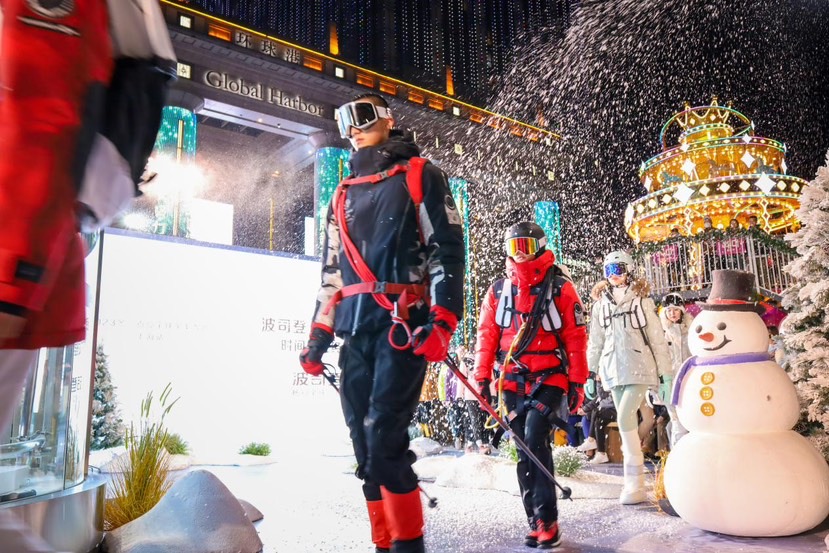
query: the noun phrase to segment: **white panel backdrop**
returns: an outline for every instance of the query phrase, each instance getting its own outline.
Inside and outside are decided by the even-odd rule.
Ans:
[[[106,353],[124,421],[137,420],[141,401],[150,390],[157,398],[167,383],[172,383],[172,397],[181,397],[167,417],[169,431],[181,434],[198,457],[235,453],[241,446],[252,441],[270,443],[276,454],[298,447],[312,451],[347,451],[347,433],[336,392],[321,379],[307,378],[297,363],[298,354],[306,340],[319,282],[320,262],[152,237],[107,231],[104,239],[98,341]],[[326,360],[336,366],[335,351]]]

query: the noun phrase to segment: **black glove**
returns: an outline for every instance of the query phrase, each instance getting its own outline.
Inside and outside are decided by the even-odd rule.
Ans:
[[[314,376],[320,376],[323,372],[324,367],[321,361],[323,355],[328,349],[335,337],[329,328],[318,324],[313,324],[307,345],[302,351],[300,355],[300,363],[305,372]]]
[[[478,387],[478,391],[483,398],[488,404],[492,405],[493,401],[492,395],[490,389],[491,380],[483,380],[477,382]]]
[[[584,400],[584,389],[583,384],[570,382],[568,392],[568,403],[571,414],[575,414],[582,405]]]

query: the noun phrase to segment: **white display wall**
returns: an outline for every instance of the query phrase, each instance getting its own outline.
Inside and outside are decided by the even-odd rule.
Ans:
[[[169,382],[172,386],[172,398],[181,397],[166,419],[169,430],[180,434],[198,457],[232,454],[249,441],[268,442],[276,455],[293,449],[320,451],[343,450],[348,442],[337,393],[322,379],[307,377],[298,364],[298,355],[306,341],[319,283],[320,261],[224,247],[186,243],[179,240],[107,230],[103,244],[98,343],[105,349],[124,422],[137,421],[141,400],[152,390],[156,399]],[[336,353],[331,352],[325,360],[336,365]]]

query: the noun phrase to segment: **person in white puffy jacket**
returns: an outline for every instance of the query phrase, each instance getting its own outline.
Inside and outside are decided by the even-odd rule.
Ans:
[[[671,404],[670,397],[673,386],[673,379],[680,369],[685,360],[691,356],[688,344],[688,333],[693,317],[686,311],[684,299],[678,293],[670,293],[662,299],[662,309],[660,313],[660,320],[665,333],[665,338],[672,361],[672,370],[670,375],[663,375],[663,382],[660,388],[660,399],[667,409],[670,416],[670,444],[672,449],[680,438],[688,433],[678,418],[675,406]]]
[[[610,390],[617,408],[619,428],[624,459],[624,485],[619,502],[626,505],[644,502],[646,498],[644,478],[644,458],[639,437],[637,413],[649,388],[657,388],[661,375],[672,373],[671,359],[654,302],[649,296],[649,286],[646,281],[632,278],[633,260],[625,251],[613,251],[606,256],[603,264],[606,279],[596,285],[591,294],[595,302],[592,308],[587,356],[589,370],[600,375],[603,387]]]

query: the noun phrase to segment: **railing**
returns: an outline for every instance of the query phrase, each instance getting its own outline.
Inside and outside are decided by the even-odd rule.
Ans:
[[[741,230],[732,232],[713,231],[704,235],[667,241],[657,244],[644,244],[634,253],[640,273],[650,282],[654,296],[661,296],[670,292],[678,292],[687,297],[706,296],[712,282],[712,271],[720,269],[734,269],[746,271],[755,275],[757,288],[761,294],[779,299],[784,290],[792,283],[793,278],[782,269],[797,256],[796,252],[781,239],[756,231]]]

